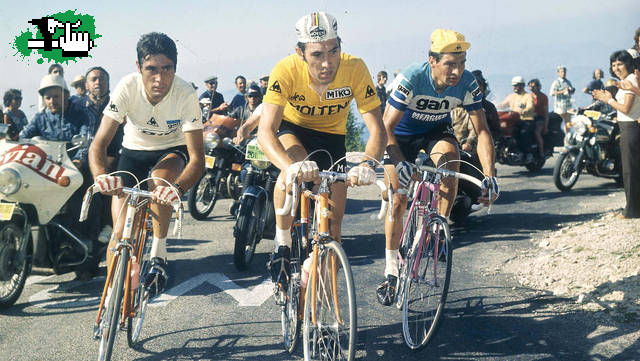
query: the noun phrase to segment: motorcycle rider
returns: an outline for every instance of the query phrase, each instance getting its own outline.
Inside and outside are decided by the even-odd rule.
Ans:
[[[535,135],[538,146],[539,157],[544,160],[544,142],[543,135],[548,133],[549,116],[548,105],[548,98],[545,94],[541,92],[541,82],[535,78],[530,80],[528,84],[534,103],[534,111]]]
[[[518,113],[520,117],[520,122],[518,125],[516,132],[519,145],[521,149],[526,156],[526,163],[530,163],[534,161],[533,154],[529,153],[531,141],[531,129],[533,125],[534,117],[534,102],[532,96],[524,90],[525,86],[525,82],[523,76],[516,76],[512,78],[511,83],[513,87],[513,93],[509,94],[504,100],[497,105],[498,108],[502,108],[509,107],[510,111]]]
[[[144,280],[145,286],[154,297],[166,287],[167,275],[166,262],[166,240],[172,211],[171,204],[180,201],[180,196],[198,181],[204,168],[204,157],[201,115],[196,92],[191,84],[176,76],[177,52],[175,42],[165,34],[154,32],[142,35],[137,44],[137,71],[124,77],[117,86],[106,109],[96,136],[89,149],[89,160],[96,184],[103,194],[112,195],[112,214],[114,230],[107,253],[108,265],[111,258],[111,250],[122,233],[123,223],[117,222],[121,208],[126,200],[122,195],[121,186],[135,186],[131,176],[112,176],[107,174],[106,150],[120,124],[125,122],[123,143],[117,169],[131,172],[140,180],[147,178],[148,174],[165,179],[173,184],[181,193],[178,197],[163,181],[149,181],[141,187],[148,186],[154,195],[151,209],[153,225],[153,239],[151,251],[151,270]]]
[[[452,30],[436,29],[431,35],[431,42],[429,56],[426,62],[413,64],[401,72],[393,82],[384,117],[384,124],[388,137],[385,159],[385,168],[389,172],[393,189],[405,188],[410,182],[412,167],[407,161],[413,162],[420,149],[424,149],[430,156],[435,165],[439,165],[446,161],[459,159],[458,145],[451,127],[451,117],[450,112],[456,105],[462,105],[468,112],[478,137],[478,151],[484,174],[490,179],[491,187],[497,191],[497,182],[494,176],[494,147],[481,104],[482,95],[475,78],[469,71],[465,70],[466,52],[470,45],[462,34]],[[386,258],[385,279],[376,290],[377,300],[386,307],[394,302],[398,273],[398,252],[403,225],[402,221],[407,202],[406,192],[396,192],[393,197],[392,221],[385,217]],[[450,214],[457,191],[457,179],[448,177],[442,180],[438,208],[439,213],[446,217]],[[446,164],[447,169],[458,171],[460,165],[456,161]],[[488,199],[486,189],[478,200],[484,204],[494,201]]]

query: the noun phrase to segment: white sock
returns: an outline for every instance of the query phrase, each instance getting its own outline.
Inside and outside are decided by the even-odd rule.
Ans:
[[[275,239],[274,237],[275,245],[275,250],[276,252],[280,245],[281,246],[286,246],[290,248],[291,248],[292,245],[291,232],[289,229],[281,229],[277,226],[276,225]]]
[[[393,250],[385,249],[385,258],[386,262],[384,276],[391,275],[398,277],[398,264],[399,266],[398,256],[399,250]]]
[[[154,235],[151,249],[150,253],[150,257],[152,258],[157,257],[163,259],[166,263],[167,259],[167,255],[166,244],[167,237],[161,238],[157,237]]]

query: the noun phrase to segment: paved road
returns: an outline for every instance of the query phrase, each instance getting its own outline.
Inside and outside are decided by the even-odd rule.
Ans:
[[[538,291],[519,288],[512,279],[495,268],[486,269],[498,256],[530,246],[529,238],[536,233],[556,229],[561,223],[589,218],[607,209],[621,207],[625,195],[609,181],[585,175],[579,180],[575,190],[567,194],[556,191],[551,179],[552,163],[551,159],[540,173],[531,176],[524,168],[498,166],[503,192],[491,215],[483,211],[472,216],[465,225],[454,227],[454,273],[445,319],[436,338],[424,351],[411,352],[403,344],[399,310],[380,306],[375,299],[374,291],[384,267],[383,222],[371,219],[379,204],[375,188],[351,189],[343,226],[345,246],[353,268],[357,293],[359,326],[358,358],[369,360],[480,359],[491,360],[588,359],[613,352],[623,359],[637,358],[638,343],[628,349],[616,339],[625,334],[624,325],[602,325],[588,315],[580,313],[547,314],[545,309],[548,304],[564,301]],[[283,349],[280,340],[279,310],[274,304],[264,268],[273,241],[266,240],[259,244],[251,269],[247,272],[236,272],[232,259],[233,242],[232,233],[233,221],[227,212],[229,201],[224,199],[215,207],[212,217],[199,223],[186,214],[183,240],[170,240],[170,290],[149,309],[139,349],[128,349],[125,333],[118,335],[114,352],[114,360],[268,360],[301,359],[301,351],[290,357]],[[33,275],[22,296],[15,306],[0,315],[0,360],[86,360],[96,357],[98,345],[91,337],[98,297],[104,280],[103,276],[86,283],[72,282],[72,275]]]

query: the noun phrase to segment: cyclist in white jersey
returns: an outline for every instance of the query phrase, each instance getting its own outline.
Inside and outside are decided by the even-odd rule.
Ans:
[[[196,92],[190,84],[175,75],[177,60],[176,44],[167,35],[153,32],[143,35],[137,45],[137,72],[127,75],[120,81],[103,113],[103,118],[89,151],[89,162],[96,183],[102,193],[113,195],[112,210],[114,229],[107,252],[107,261],[111,258],[110,250],[121,236],[123,223],[115,224],[125,200],[121,188],[134,186],[135,182],[131,176],[107,176],[107,147],[121,123],[125,123],[121,153],[117,169],[132,172],[140,181],[150,175],[162,178],[172,183],[182,194],[197,182],[204,169],[204,158],[201,115]],[[163,182],[150,181],[142,186],[152,191],[154,202],[151,207],[154,234],[151,252],[152,269],[144,281],[152,295],[158,295],[166,287],[167,275],[166,264],[167,260],[166,241],[173,203],[180,202],[180,198]]]

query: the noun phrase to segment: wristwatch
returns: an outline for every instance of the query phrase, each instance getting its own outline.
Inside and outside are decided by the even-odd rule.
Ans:
[[[371,168],[371,169],[375,170],[377,165],[373,160],[369,159],[362,161],[361,165],[365,164]]]

